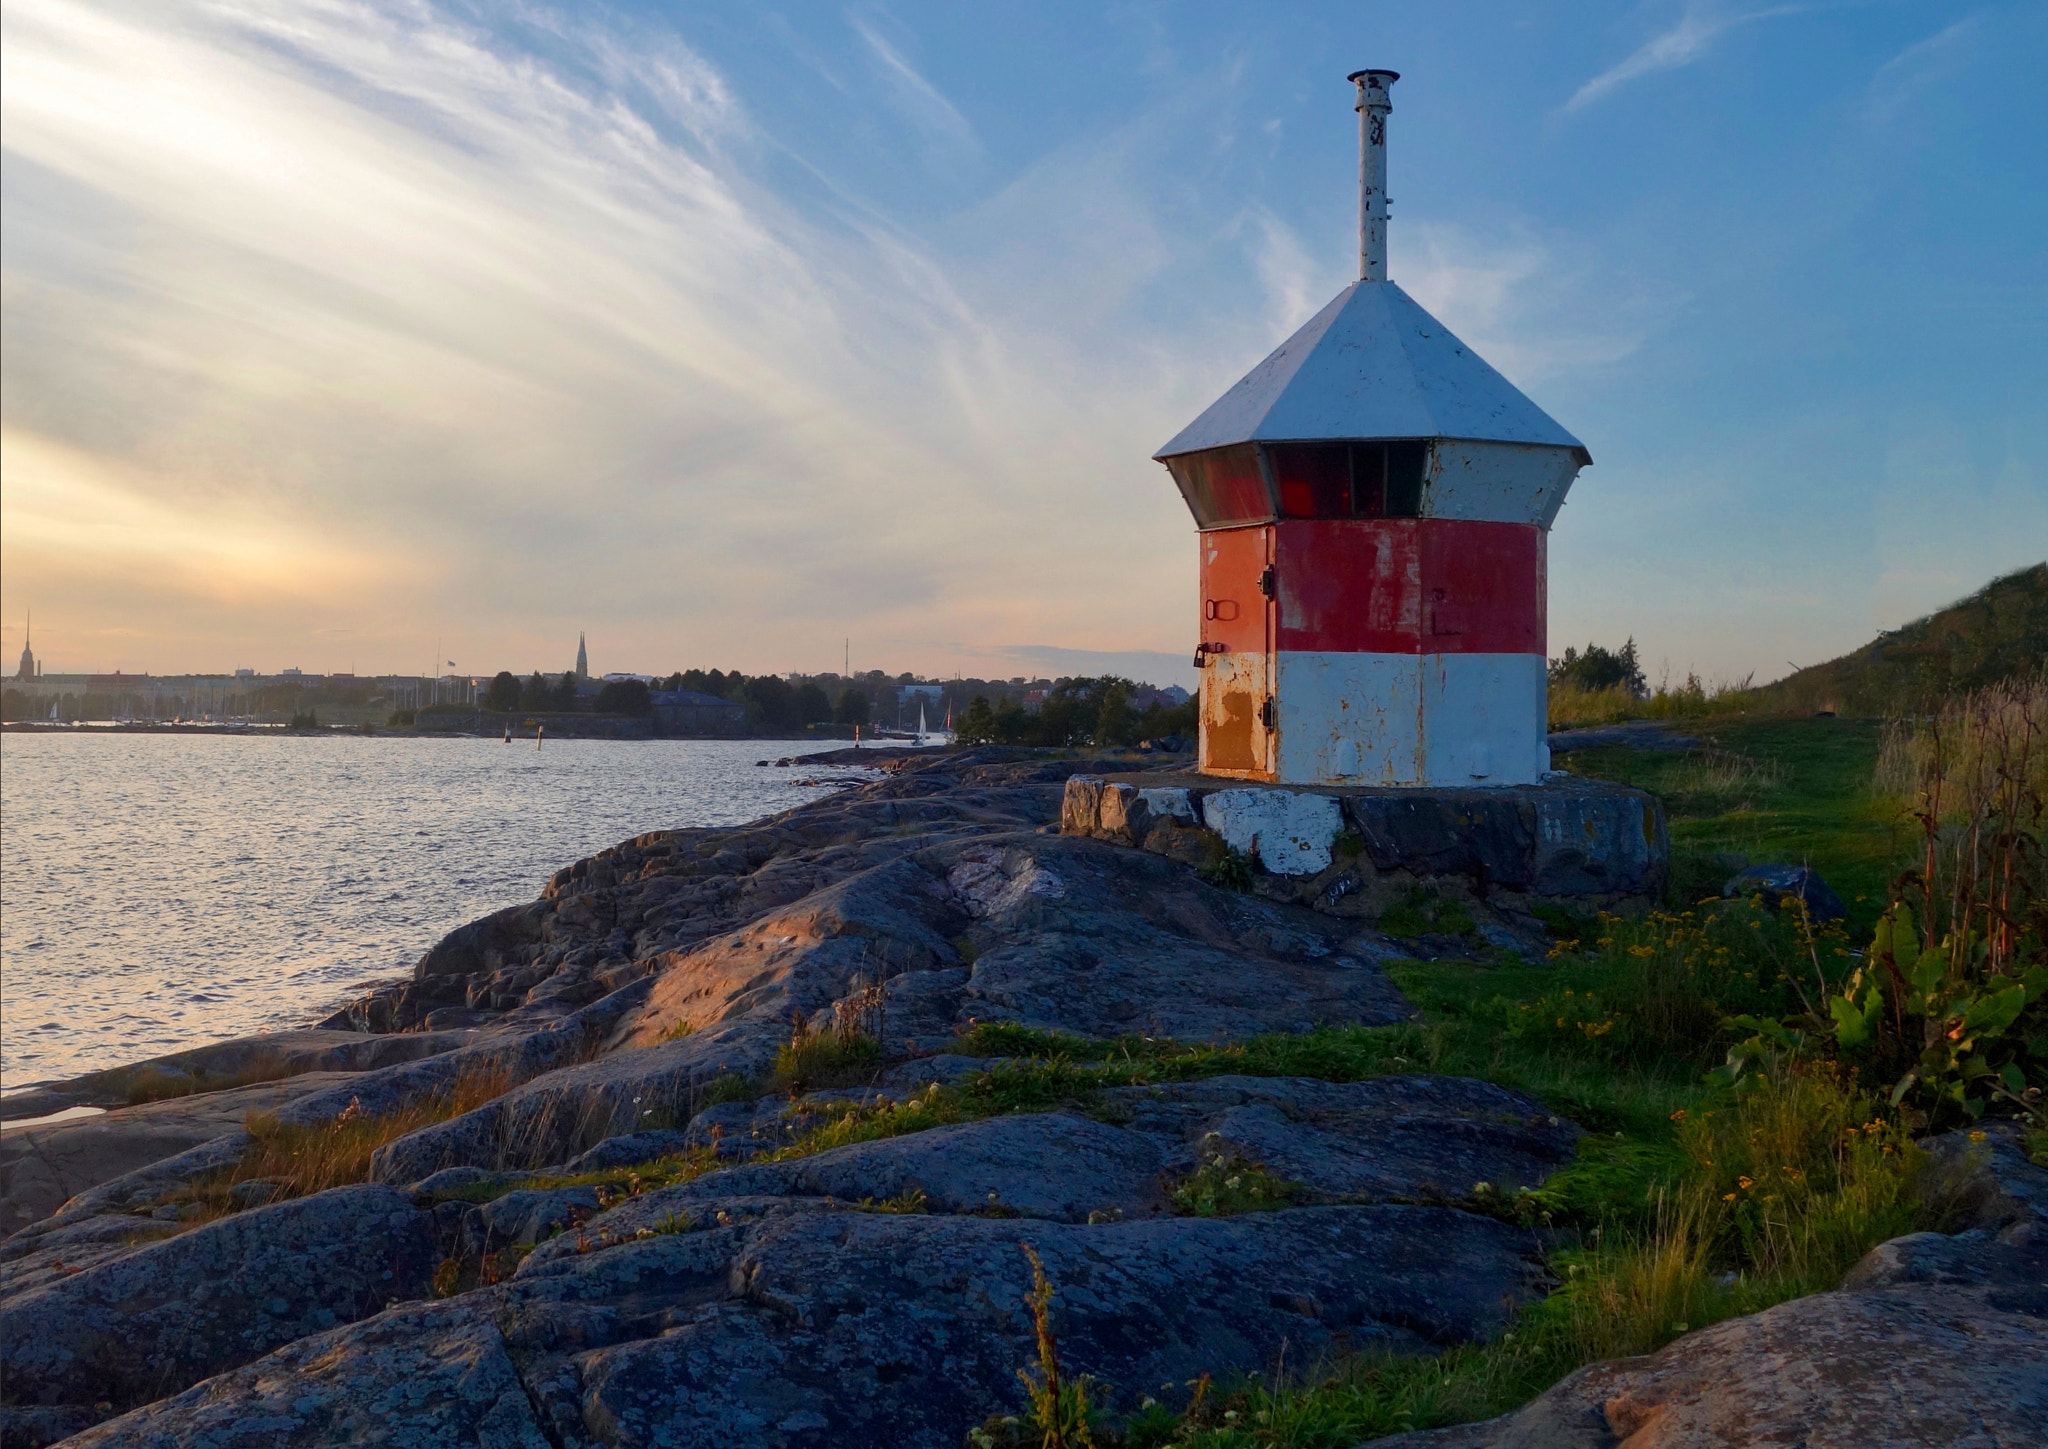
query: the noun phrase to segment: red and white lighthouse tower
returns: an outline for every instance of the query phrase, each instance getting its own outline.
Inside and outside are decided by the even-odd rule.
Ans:
[[[1394,71],[1354,73],[1361,124],[1360,277],[1155,455],[1171,472],[1199,526],[1201,597],[1200,768],[1206,773],[1287,784],[1463,786],[1534,783],[1546,768],[1546,537],[1573,479],[1592,459],[1581,444],[1386,277],[1385,133]]]

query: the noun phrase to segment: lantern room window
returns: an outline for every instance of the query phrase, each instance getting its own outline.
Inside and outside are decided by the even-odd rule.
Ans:
[[[1279,498],[1281,516],[1298,519],[1411,518],[1420,514],[1422,487],[1427,468],[1428,443],[1419,441],[1271,445],[1267,450]]]
[[[1164,460],[1196,519],[1198,528],[1205,529],[1267,521],[1275,516],[1273,504],[1255,445],[1243,444],[1175,456]]]

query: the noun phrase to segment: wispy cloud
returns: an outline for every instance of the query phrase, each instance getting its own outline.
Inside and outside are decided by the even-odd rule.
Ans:
[[[901,110],[933,140],[962,151],[978,152],[981,146],[972,126],[946,96],[906,59],[899,48],[882,35],[873,18],[856,13],[848,16],[849,23],[878,61]]]
[[[1140,386],[1106,400],[1118,358],[1071,351],[1055,318],[989,315],[924,242],[855,209],[808,217],[759,183],[746,160],[761,140],[717,70],[673,36],[562,24],[547,60],[424,6],[102,7],[71,0],[26,0],[6,7],[6,390],[16,458],[39,449],[119,473],[128,495],[197,521],[257,504],[280,520],[269,547],[288,573],[311,539],[352,556],[437,558],[380,590],[329,597],[370,638],[456,615],[476,634],[502,639],[584,618],[636,652],[822,667],[805,641],[858,619],[867,630],[913,638],[942,607],[946,633],[1178,645],[1182,610],[1165,607],[1178,502],[1144,459],[1173,414]],[[50,599],[71,588],[18,530],[10,475],[5,536],[8,597]],[[158,610],[192,634],[265,628],[200,592]],[[1164,542],[1156,559],[1130,558],[1112,528],[1135,507]],[[1031,521],[1089,512],[1113,526],[1078,543]],[[1100,459],[1123,459],[1131,486],[1105,491]],[[1039,267],[1058,266],[1061,239],[1040,229]],[[927,112],[943,131],[958,117],[932,91]],[[1084,288],[1093,259],[1068,255],[1068,280]],[[1067,587],[1094,572],[1110,590]]]
[[[1873,126],[1889,123],[1931,89],[1959,75],[1974,58],[1984,23],[1982,15],[1970,15],[1904,49],[1877,69],[1870,83],[1865,104],[1865,117]]]
[[[1033,160],[981,201],[920,231],[863,200],[855,179],[769,135],[721,69],[677,35],[579,11],[519,10],[545,45],[417,0],[280,0],[261,7],[173,0],[10,0],[3,13],[6,457],[0,568],[10,611],[34,603],[44,653],[139,669],[272,662],[368,670],[422,657],[420,634],[445,636],[450,658],[552,668],[579,626],[620,666],[835,667],[841,636],[895,641],[904,667],[972,666],[997,639],[1123,656],[1179,657],[1191,626],[1186,512],[1149,452],[1344,283],[1347,248],[1314,249],[1256,202],[1193,190],[1178,159],[1241,79],[1209,77]],[[1403,280],[1518,376],[1547,375],[1625,343],[1624,328],[1555,325],[1562,247],[1463,233],[1416,253],[1419,225],[1396,234]],[[877,74],[846,70],[843,104],[905,115],[956,158],[977,143],[971,128],[871,13],[855,21]],[[815,187],[776,185],[793,161]]]
[[[1741,25],[1800,12],[1803,6],[1782,5],[1752,10],[1733,10],[1699,0],[1689,0],[1676,23],[1650,39],[1622,61],[1583,84],[1562,107],[1567,114],[1597,102],[1635,80],[1654,73],[1682,68],[1706,57],[1724,34]]]

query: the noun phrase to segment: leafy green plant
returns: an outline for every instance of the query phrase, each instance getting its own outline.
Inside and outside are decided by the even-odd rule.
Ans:
[[[1204,863],[1197,868],[1197,875],[1209,884],[1238,892],[1250,892],[1253,882],[1253,867],[1251,859],[1242,851],[1228,845],[1220,835],[1212,835]]]
[[[1242,1213],[1274,1210],[1292,1205],[1301,1194],[1300,1184],[1278,1177],[1265,1167],[1233,1153],[1219,1153],[1206,1159],[1174,1187],[1170,1196],[1180,1213],[1197,1216],[1229,1216]]]
[[[1990,971],[1991,942],[1973,932],[1952,930],[1930,949],[1921,943],[1910,906],[1899,901],[1880,920],[1865,963],[1852,974],[1843,991],[1826,1000],[1834,1045],[1845,1059],[1886,1073],[1907,1062],[1888,1093],[1893,1106],[1917,1096],[1939,1114],[1956,1108],[1973,1121],[1996,1103],[2048,1126],[2041,1090],[2028,1081],[2029,1043],[2014,1029],[2030,1006],[2039,1007],[2048,996],[2048,961],[2031,964],[2015,976]]]

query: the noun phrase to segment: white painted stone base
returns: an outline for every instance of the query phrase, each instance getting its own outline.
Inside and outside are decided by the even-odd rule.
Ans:
[[[1342,810],[1337,798],[1258,787],[1222,790],[1206,795],[1201,802],[1204,824],[1223,838],[1226,844],[1253,857],[1271,873],[1290,876],[1315,875],[1331,865],[1333,843],[1343,827]]]
[[[1536,784],[1549,767],[1545,659],[1535,654],[1444,654],[1422,655],[1285,651],[1276,656],[1277,736],[1275,784],[1470,786]]]

